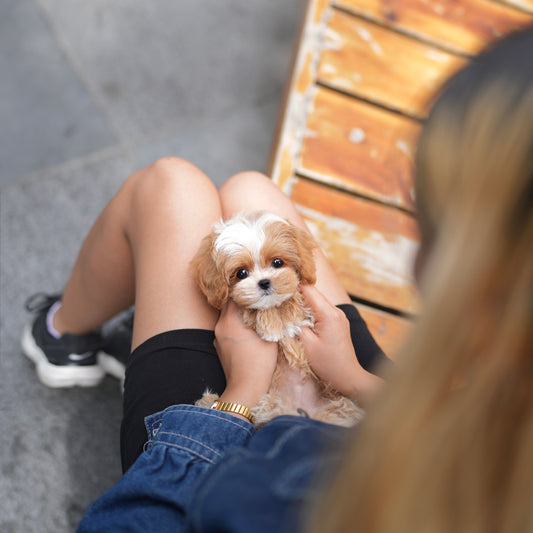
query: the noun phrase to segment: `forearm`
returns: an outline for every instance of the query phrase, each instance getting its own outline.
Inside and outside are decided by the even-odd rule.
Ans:
[[[277,343],[269,342],[260,339],[254,331],[243,324],[241,310],[231,300],[223,310],[215,329],[216,340],[215,344],[226,378],[226,388],[219,401],[239,404],[251,409],[256,406],[259,400],[270,388],[273,374],[276,366],[278,349]]]

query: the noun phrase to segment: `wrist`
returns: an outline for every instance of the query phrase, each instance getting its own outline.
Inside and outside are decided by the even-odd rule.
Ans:
[[[253,423],[253,417],[250,419],[250,411],[258,402],[262,394],[247,388],[240,388],[228,386],[219,398],[217,402],[219,403],[232,404],[232,406],[238,406],[243,408],[247,412],[243,413],[241,408],[228,410],[226,409],[220,409],[223,411],[249,422]]]
[[[352,380],[353,385],[346,394],[346,396],[363,406],[367,405],[381,388],[384,383],[382,379],[364,370],[363,373],[358,373],[356,377]]]
[[[253,386],[235,386],[228,384],[219,399],[221,401],[241,404],[251,409],[256,406],[259,400],[267,391]]]

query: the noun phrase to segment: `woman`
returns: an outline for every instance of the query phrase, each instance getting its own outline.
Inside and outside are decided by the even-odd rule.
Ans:
[[[292,429],[291,448],[282,448],[282,462],[273,457],[267,470],[271,480],[258,477],[260,493],[255,500],[261,502],[269,498],[266,488],[276,483],[275,472],[281,477],[297,463],[298,447],[318,455],[325,426],[305,418],[291,417],[289,422],[281,420],[256,435],[250,422],[230,413],[192,406],[208,388],[219,393],[221,401],[251,407],[268,391],[277,357],[277,344],[265,342],[243,324],[237,307],[232,303],[221,313],[210,307],[193,280],[190,262],[213,222],[243,210],[268,209],[305,228],[304,222],[289,199],[265,175],[249,172],[233,176],[218,190],[200,170],[182,159],[162,159],[129,177],[96,221],[85,240],[63,294],[42,299],[33,298],[29,307],[37,313],[23,334],[22,349],[36,364],[38,376],[45,385],[56,387],[97,385],[106,370],[115,373],[120,363],[97,330],[101,324],[135,302],[132,353],[128,358],[124,390],[124,411],[121,429],[121,456],[125,476],[89,510],[80,530],[113,531],[122,528],[159,531],[187,529],[195,513],[208,518],[200,509],[212,508],[212,500],[191,501],[192,487],[200,482],[205,490],[212,486],[198,481],[212,472],[221,457],[234,448],[248,455],[242,465],[264,467],[254,459],[253,446],[262,446],[274,453],[288,426]],[[343,371],[338,377],[324,375],[336,388],[363,403],[379,388],[381,380],[368,371],[378,367],[381,360],[386,360],[322,253],[316,254],[317,286],[305,289],[310,303],[316,308],[318,331],[338,357],[331,362]],[[299,501],[303,486],[309,484],[313,470],[307,467],[288,494],[272,497],[261,522],[264,532],[278,528],[284,513]],[[244,479],[234,489],[244,490],[251,480],[248,468],[230,473],[230,480]],[[217,500],[228,507],[232,497],[227,486]],[[103,348],[108,351],[106,358],[96,357]],[[325,439],[339,439],[334,430]],[[226,519],[233,519],[233,513],[223,512]],[[248,513],[248,518],[257,523],[256,515]]]
[[[144,412],[149,440],[146,449],[112,490],[94,503],[80,525],[80,531],[152,530],[229,531],[303,530],[308,512],[310,530],[331,532],[446,531],[527,531],[533,527],[531,500],[533,477],[532,333],[533,279],[533,64],[526,53],[533,49],[532,30],[508,39],[480,57],[454,79],[434,108],[420,141],[416,181],[422,238],[417,270],[426,304],[419,324],[385,392],[371,405],[380,380],[367,372],[382,356],[350,306],[348,298],[322,255],[318,258],[318,288],[304,287],[302,292],[317,315],[317,329],[301,333],[313,370],[339,390],[369,404],[368,416],[348,450],[344,449],[348,431],[301,417],[278,417],[255,434],[249,422],[235,415],[178,403],[190,387],[190,404],[205,382],[215,383],[224,400],[252,406],[269,387],[277,350],[244,328],[232,304],[219,316],[200,299],[185,267],[212,220],[242,209],[271,208],[301,225],[293,206],[265,178],[248,174],[232,178],[216,196],[209,182],[184,161],[164,161],[131,177],[97,222],[84,245],[55,316],[46,312],[53,333],[86,334],[135,299],[134,351],[127,365],[123,435],[125,467],[139,455]],[[213,330],[227,384],[209,347]],[[322,477],[338,470],[332,485]],[[202,203],[189,201],[191,190]]]

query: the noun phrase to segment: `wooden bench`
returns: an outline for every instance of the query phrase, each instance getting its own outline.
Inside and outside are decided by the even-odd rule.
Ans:
[[[493,0],[309,0],[305,14],[270,161],[269,175],[294,201],[384,350],[393,357],[406,335],[419,309],[418,296],[412,278],[412,261],[420,240],[415,217],[412,170],[414,149],[421,125],[441,84],[488,44],[517,28],[533,24],[533,0],[508,0],[504,3]]]

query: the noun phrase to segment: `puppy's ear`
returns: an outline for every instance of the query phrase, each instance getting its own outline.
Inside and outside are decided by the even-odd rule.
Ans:
[[[310,233],[295,226],[294,229],[296,237],[296,245],[300,259],[299,272],[301,283],[308,284],[314,284],[316,281],[316,266],[313,251],[317,247],[316,243]]]
[[[206,297],[210,305],[220,310],[226,302],[228,297],[228,284],[222,272],[218,268],[214,256],[214,242],[217,236],[213,232],[203,239],[199,249],[191,262],[192,274],[197,284]]]

